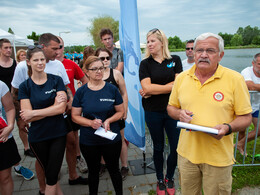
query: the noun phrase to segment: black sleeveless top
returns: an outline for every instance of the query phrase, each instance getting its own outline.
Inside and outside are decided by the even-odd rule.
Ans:
[[[103,81],[105,81],[112,84],[118,88],[119,88],[119,86],[115,80],[113,72],[113,70],[114,69],[110,68],[110,73],[109,77],[105,80]]]
[[[14,59],[13,62],[12,66],[8,67],[9,68],[3,67],[0,65],[0,80],[3,81],[8,87],[10,92],[11,88],[11,82],[13,78],[15,69],[16,67],[16,62]]]

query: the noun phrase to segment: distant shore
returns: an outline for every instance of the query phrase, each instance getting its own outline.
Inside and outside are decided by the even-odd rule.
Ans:
[[[247,49],[260,48],[260,45],[247,45],[245,46],[228,46],[224,48],[226,49]],[[182,49],[170,49],[170,52],[174,52],[185,51],[185,48],[180,48]]]

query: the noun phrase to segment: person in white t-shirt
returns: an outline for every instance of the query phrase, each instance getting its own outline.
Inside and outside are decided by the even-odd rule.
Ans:
[[[255,139],[257,124],[259,112],[260,98],[260,53],[257,53],[254,57],[252,64],[253,66],[245,68],[241,73],[245,79],[247,86],[250,91],[256,91],[251,94],[251,103],[253,112],[252,113],[252,121],[254,125],[254,130],[248,133],[248,137],[247,142],[251,141]],[[240,132],[239,135],[239,140],[237,146],[237,148],[242,155],[244,155],[244,149],[246,139],[245,132]],[[258,128],[258,137],[260,134],[260,128]],[[246,151],[245,155],[247,155]]]
[[[8,87],[4,82],[0,81],[0,116],[1,120],[0,135],[0,154],[1,158],[0,163],[0,194],[12,194],[14,186],[13,179],[12,180],[11,170],[12,166],[16,165],[21,160],[17,147],[16,143],[11,133],[14,127],[15,115],[15,109],[12,101],[12,97],[9,91]],[[3,109],[5,110],[6,120],[4,118],[3,113]],[[4,125],[5,124],[8,126],[4,127]]]
[[[187,59],[186,59],[182,61],[183,71],[190,69],[195,63],[194,56],[193,48],[194,42],[194,40],[190,39],[192,40],[189,40],[186,44],[186,53]]]

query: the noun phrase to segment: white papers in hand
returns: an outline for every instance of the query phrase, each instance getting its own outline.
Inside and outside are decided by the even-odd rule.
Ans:
[[[213,128],[201,126],[200,125],[196,125],[188,123],[178,121],[177,123],[177,127],[182,128],[189,130],[199,131],[209,133],[218,135],[216,134],[218,134],[218,130]]]
[[[118,135],[116,133],[109,131],[106,132],[104,128],[103,127],[99,127],[95,132],[94,134],[95,134],[102,137],[110,140],[114,140],[114,138]]]

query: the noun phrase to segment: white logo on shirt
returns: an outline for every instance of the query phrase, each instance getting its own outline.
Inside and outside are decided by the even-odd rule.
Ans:
[[[103,101],[111,102],[115,102],[115,100],[113,99],[100,99],[101,103]]]
[[[56,89],[51,89],[53,90],[47,91],[46,90],[45,94],[49,94],[53,92],[56,92]]]

